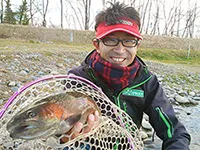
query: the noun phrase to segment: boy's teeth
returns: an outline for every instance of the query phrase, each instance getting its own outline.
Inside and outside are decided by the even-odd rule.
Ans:
[[[121,62],[125,59],[122,58],[113,58],[114,61]]]

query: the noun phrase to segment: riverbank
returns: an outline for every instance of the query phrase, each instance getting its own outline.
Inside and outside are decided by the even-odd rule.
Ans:
[[[83,51],[83,48],[87,50],[92,49],[92,47],[68,45],[64,44],[56,44],[48,41],[39,43],[23,41],[2,40],[0,43],[0,89],[0,106],[3,106],[12,94],[25,84],[32,81],[42,77],[46,75],[55,74],[66,74],[69,69],[80,64],[89,51]],[[169,64],[157,62],[151,60],[145,60],[146,64],[147,64],[149,69],[157,75],[159,80],[163,87],[170,101],[173,105],[176,113],[179,118],[184,124],[192,137],[191,146],[191,150],[200,149],[199,141],[200,137],[198,133],[200,129],[198,122],[200,119],[199,115],[200,105],[200,66],[196,65],[187,64],[177,64],[173,63]],[[155,140],[155,142],[149,144],[148,150],[151,149],[160,149],[160,144],[159,140]],[[152,136],[152,130],[150,127],[150,131],[147,136],[144,134],[144,140],[147,144],[151,140]]]

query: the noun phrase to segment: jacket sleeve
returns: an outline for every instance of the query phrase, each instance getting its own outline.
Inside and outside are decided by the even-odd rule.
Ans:
[[[171,149],[178,150],[189,150],[190,138],[190,136],[186,130],[186,129],[182,123],[176,117],[172,106],[168,100],[164,92],[162,87],[159,83],[155,75],[152,78],[145,87],[146,94],[145,98],[146,100],[145,109],[145,113],[149,116],[150,122],[150,123],[154,129],[158,137],[163,140],[162,149],[167,150],[173,150]]]

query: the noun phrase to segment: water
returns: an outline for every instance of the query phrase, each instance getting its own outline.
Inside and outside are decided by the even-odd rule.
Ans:
[[[200,104],[196,106],[192,106],[183,108],[183,109],[180,113],[179,117],[180,121],[184,124],[187,130],[191,136],[191,140],[190,149],[193,150],[200,150],[200,141],[199,143],[200,139]]]
[[[184,125],[191,136],[191,139],[190,150],[200,150],[200,141],[199,143],[200,137],[200,104],[196,106],[182,107],[184,106],[174,106],[174,109],[176,113],[177,111],[177,116],[179,119]],[[149,142],[151,143],[146,144],[144,150],[161,150],[162,144],[162,142],[156,135],[155,138],[154,142]]]

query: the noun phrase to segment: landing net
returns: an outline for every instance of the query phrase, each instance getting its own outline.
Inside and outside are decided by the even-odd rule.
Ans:
[[[71,75],[55,75],[53,76],[48,76],[38,80],[32,82],[24,86],[17,91],[7,102],[3,107],[0,112],[0,149],[19,150],[51,150],[55,149],[62,150],[60,149],[69,150],[81,150],[79,149],[88,150],[130,150],[143,150],[143,143],[141,138],[139,135],[139,131],[138,129],[132,120],[124,111],[120,109],[113,103],[112,103],[102,91],[101,89],[96,86],[91,82],[83,78],[77,76]],[[63,134],[59,136],[52,136],[45,139],[28,140],[16,139],[12,139],[7,131],[6,126],[10,119],[17,114],[20,110],[25,108],[29,106],[35,102],[40,100],[50,95],[54,95],[68,92],[78,92],[88,96],[92,98],[100,109],[101,115],[98,122],[90,132],[86,134],[82,134],[74,139],[72,139],[67,142],[60,142],[63,137],[71,138],[70,135]]]

